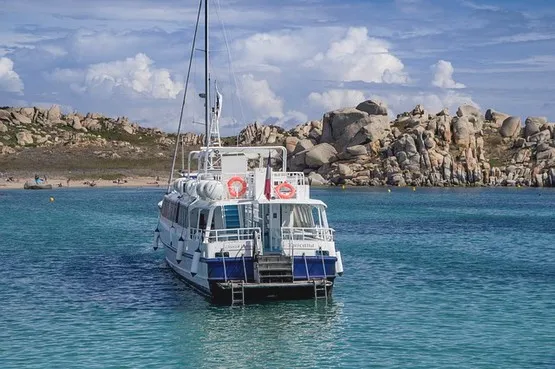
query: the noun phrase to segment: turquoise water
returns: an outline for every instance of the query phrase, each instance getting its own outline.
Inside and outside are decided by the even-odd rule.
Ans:
[[[53,191],[0,191],[0,368],[354,368],[555,368],[555,191],[527,189],[393,189],[390,194],[384,189],[346,190],[314,190],[312,194],[328,203],[330,223],[335,229],[347,273],[337,281],[333,301],[327,305],[311,301],[283,302],[235,308],[213,306],[182,284],[164,264],[162,250],[154,252],[151,247],[152,230],[156,227],[156,203],[162,198],[160,189],[60,189]],[[49,203],[51,193],[57,200]]]

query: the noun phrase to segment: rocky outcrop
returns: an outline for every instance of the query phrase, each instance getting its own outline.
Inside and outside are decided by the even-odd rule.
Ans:
[[[35,147],[39,148],[44,147],[126,147],[136,149],[133,143],[138,145],[156,140],[162,147],[168,147],[175,144],[175,138],[168,135],[157,129],[141,127],[135,123],[131,123],[126,117],[112,118],[103,116],[97,113],[90,113],[85,116],[78,113],[62,114],[59,106],[55,105],[48,109],[36,107],[12,108],[0,108],[0,144],[3,148],[2,155],[11,155],[24,148]],[[198,139],[188,141],[192,145],[198,145]],[[187,134],[185,138],[192,139]]]
[[[60,108],[58,105],[54,105],[48,110],[47,115],[47,120],[52,121],[57,121],[61,120],[61,116],[62,117]]]
[[[522,125],[522,118],[488,109],[484,115],[474,106],[462,105],[452,117],[446,108],[436,113],[429,112],[421,105],[390,120],[383,104],[369,100],[358,104],[356,108],[345,108],[325,113],[321,120],[313,120],[299,125],[288,131],[276,126],[267,126],[257,123],[249,125],[236,136],[223,138],[224,145],[271,145],[283,145],[287,149],[289,170],[303,172],[311,183],[317,185],[404,186],[555,186],[555,124],[542,117],[528,117]],[[157,129],[145,128],[123,117],[111,118],[95,113],[83,115],[78,113],[62,114],[57,106],[49,109],[33,108],[0,108],[0,155],[16,155],[24,149],[38,147],[97,147],[98,157],[114,160],[124,157],[128,152],[142,152],[141,143],[157,149],[150,157],[163,157],[160,148],[173,149],[175,135],[166,134]],[[196,148],[204,143],[204,136],[187,132],[181,139],[187,147]]]
[[[503,122],[499,132],[502,137],[509,137],[513,138],[518,136],[520,132],[521,128],[521,121],[520,117],[511,116],[511,117],[506,118]]]
[[[34,143],[33,137],[31,133],[28,131],[24,130],[22,131],[21,131],[16,134],[17,144],[21,146],[24,146],[29,145]]]
[[[369,115],[380,115],[387,116],[388,114],[387,107],[382,103],[378,101],[368,100],[359,104],[356,108],[357,110],[365,112]]]
[[[302,171],[317,183],[342,184],[364,186],[388,185],[399,186],[407,185],[416,186],[548,186],[555,185],[555,145],[554,126],[544,118],[529,117],[524,128],[519,117],[513,117],[489,109],[484,115],[475,106],[465,105],[458,108],[456,116],[451,117],[446,108],[432,116],[420,105],[391,121],[384,115],[371,113],[380,113],[381,103],[363,102],[355,108],[345,108],[324,114],[322,121],[322,135],[307,137],[310,130],[308,123],[297,127],[285,134],[292,134],[284,140],[289,156],[289,166],[291,170]],[[308,145],[301,145],[303,138]]]
[[[332,162],[336,158],[337,152],[335,148],[331,144],[327,143],[322,143],[317,145],[306,151],[305,159],[305,163],[307,167],[312,168],[318,168],[326,164]]]
[[[249,125],[239,133],[239,144],[247,146],[252,145],[264,145],[283,144],[285,138],[284,134],[284,130],[280,127],[274,126],[265,126],[256,122],[253,124]]]

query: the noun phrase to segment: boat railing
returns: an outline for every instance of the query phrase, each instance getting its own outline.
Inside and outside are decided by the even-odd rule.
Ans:
[[[189,239],[192,240],[202,240],[204,239],[205,231],[204,229],[194,228],[190,228],[188,233],[189,235]]]
[[[252,171],[237,173],[210,171],[206,173],[200,173],[197,178],[200,181],[204,180],[219,181],[224,187],[224,192],[221,200],[238,200],[253,199],[262,196],[265,183],[264,177],[260,177],[260,172]],[[305,199],[310,197],[305,175],[301,172],[288,172],[274,171],[271,176],[272,190],[272,197],[282,199]]]
[[[334,230],[331,228],[321,228],[317,227],[313,228],[286,227],[285,227],[281,229],[281,236],[283,241],[296,241],[315,240],[331,242],[333,239]]]
[[[275,184],[286,182],[296,187],[308,184],[305,176],[303,172],[272,172],[272,182]]]
[[[223,229],[211,230],[207,231],[207,236],[208,242],[216,242],[237,241],[254,240],[255,236],[255,232],[260,232],[260,227],[254,227],[252,228],[243,228],[227,229]]]

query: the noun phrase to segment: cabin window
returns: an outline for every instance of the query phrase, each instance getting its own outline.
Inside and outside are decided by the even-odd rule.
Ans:
[[[188,217],[188,226],[192,228],[198,228],[198,219],[199,209],[193,209],[190,213]]]
[[[323,227],[321,213],[321,209],[318,207],[314,206],[313,208],[312,206],[312,216],[315,226],[319,227]]]
[[[209,216],[209,211],[207,210],[202,210],[199,212],[198,223],[198,228],[203,230],[206,229]],[[213,225],[213,219],[212,221],[212,227]]]
[[[305,228],[311,228],[320,223],[319,212],[317,208],[311,205],[303,204],[283,204],[281,209],[282,213],[282,227]],[[314,216],[314,210],[317,217]]]
[[[187,227],[187,216],[188,214],[186,206],[182,205],[179,205],[178,218],[178,224],[182,226],[183,227]]]
[[[164,198],[161,209],[161,215],[162,217],[166,217],[166,210],[167,206],[167,202]]]
[[[223,207],[218,206],[220,207],[215,207],[213,212],[213,216],[211,229],[223,229],[224,227],[223,220],[224,222],[223,215]]]
[[[167,214],[166,218],[171,221],[173,222],[177,222],[178,218],[178,213],[179,207],[178,203],[176,203],[169,201],[168,204]]]
[[[175,219],[175,217],[173,215],[173,203],[170,201],[166,199],[164,199],[162,206],[161,213],[162,217],[163,217],[173,222]]]
[[[241,211],[241,214],[244,221],[244,226],[247,228],[255,227],[259,227],[261,222],[260,218],[259,217],[259,207],[252,204],[248,204],[240,207]]]

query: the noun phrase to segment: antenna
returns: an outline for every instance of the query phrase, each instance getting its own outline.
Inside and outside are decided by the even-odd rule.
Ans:
[[[221,141],[219,125],[219,119],[221,115],[222,103],[222,96],[219,91],[216,82],[215,84],[216,97],[215,100],[215,105],[213,109],[213,113],[211,122],[210,127],[210,131],[209,146],[214,146],[221,147]]]

